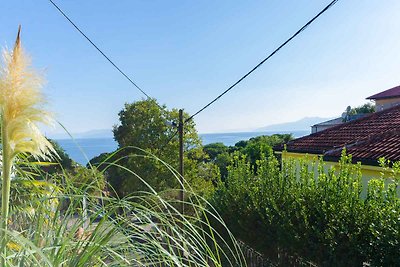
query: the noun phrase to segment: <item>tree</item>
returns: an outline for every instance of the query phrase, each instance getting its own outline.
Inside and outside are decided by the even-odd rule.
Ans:
[[[270,136],[263,135],[251,138],[248,140],[243,140],[238,142],[233,146],[226,146],[222,143],[214,143],[208,144],[203,147],[204,152],[208,155],[209,159],[208,160],[218,166],[222,181],[224,181],[228,174],[228,167],[233,162],[233,153],[239,153],[244,156],[248,160],[255,172],[256,171],[257,165],[257,161],[269,157],[272,153],[272,147],[279,144],[288,142],[294,138],[291,134],[274,134]]]
[[[228,147],[223,144],[224,143],[217,142],[219,143],[213,143],[205,145],[204,144],[203,150],[208,156],[211,161],[215,161],[218,155],[228,151]]]
[[[179,188],[179,183],[177,178],[165,164],[169,164],[173,168],[177,169],[179,162],[179,146],[178,137],[176,134],[177,128],[172,126],[171,122],[176,125],[178,121],[179,111],[176,109],[168,110],[165,105],[160,106],[155,99],[149,99],[125,104],[124,109],[119,112],[119,116],[120,124],[113,127],[114,139],[118,142],[120,151],[106,161],[109,162],[114,162],[124,167],[110,167],[107,172],[111,184],[120,196],[124,196],[136,191],[145,190],[149,190],[144,181],[150,185],[155,190],[159,191],[171,188]],[[204,162],[206,155],[201,148],[201,141],[196,131],[194,121],[190,120],[184,124],[184,149],[187,152],[184,159],[185,169],[185,179],[195,187],[196,181],[206,182],[207,185],[212,185],[213,171],[214,168],[212,163],[195,164],[198,162]],[[184,112],[184,120],[190,118],[188,114]],[[202,186],[203,189],[210,189],[210,186]],[[93,161],[90,163],[97,163]],[[127,171],[128,168],[131,172]]]
[[[375,112],[375,106],[371,103],[366,103],[362,105],[354,108],[348,107],[347,110],[348,115],[352,115],[361,114],[371,113]]]

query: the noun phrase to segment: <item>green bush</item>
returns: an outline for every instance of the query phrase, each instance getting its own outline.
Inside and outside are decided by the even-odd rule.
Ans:
[[[324,164],[321,160],[310,166],[309,162],[284,161],[282,167],[270,151],[265,157],[257,161],[255,169],[246,157],[238,153],[233,156],[234,164],[228,168],[228,176],[224,183],[221,183],[213,198],[212,202],[235,235],[271,259],[277,258],[282,252],[302,257],[323,266],[361,266],[365,261],[375,266],[395,266],[399,264],[400,248],[400,202],[398,194],[398,178],[388,178],[386,187],[383,178],[374,179],[369,182],[366,199],[361,197],[362,187],[360,165],[351,164],[351,157],[343,154],[337,169],[324,170]]]
[[[269,136],[265,135],[254,137],[247,140],[243,140],[238,142],[233,146],[226,146],[221,143],[214,143],[208,144],[203,147],[204,152],[208,157],[206,161],[214,163],[218,167],[220,172],[221,178],[224,181],[228,174],[227,168],[231,164],[232,160],[232,153],[239,153],[245,155],[250,163],[254,171],[258,170],[257,169],[257,160],[264,159],[266,154],[272,153],[272,147],[279,144],[286,143],[294,138],[291,134],[274,134]]]

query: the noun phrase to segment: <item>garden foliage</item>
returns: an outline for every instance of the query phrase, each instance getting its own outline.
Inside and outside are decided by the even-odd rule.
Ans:
[[[274,134],[269,136],[265,135],[255,137],[248,140],[243,140],[238,142],[233,146],[226,146],[222,143],[213,143],[204,145],[203,150],[207,155],[208,157],[206,161],[214,163],[219,169],[222,181],[227,177],[228,170],[228,166],[232,163],[232,155],[235,151],[245,155],[253,168],[256,168],[256,162],[261,159],[265,157],[265,154],[271,153],[274,146],[282,143],[286,143],[294,138],[291,134]]]
[[[362,188],[360,165],[351,164],[351,156],[343,155],[336,169],[325,169],[322,160],[311,165],[307,161],[298,162],[287,160],[280,164],[271,152],[257,162],[255,169],[246,157],[238,153],[234,154],[234,163],[228,169],[228,175],[224,183],[220,184],[212,202],[235,235],[270,258],[277,260],[278,255],[286,254],[299,256],[323,266],[361,266],[365,261],[375,266],[398,266],[400,257],[400,210],[398,164],[394,164],[391,175],[370,180],[367,189]],[[363,190],[367,190],[366,197],[362,197]]]

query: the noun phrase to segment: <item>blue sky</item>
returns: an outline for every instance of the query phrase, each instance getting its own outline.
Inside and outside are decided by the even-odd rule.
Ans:
[[[104,1],[54,0],[98,46],[150,95],[169,107],[183,108],[190,113],[194,113],[248,71],[330,2],[305,0],[279,1]],[[393,0],[379,1],[346,1],[342,0],[263,66],[219,101],[195,118],[199,132],[225,132],[235,130],[249,130],[272,124],[292,121],[311,116],[332,117],[340,115],[348,105],[356,106],[365,102],[365,97],[400,84],[400,21],[397,14],[400,9],[400,1]],[[143,95],[120,75],[46,0],[14,0],[1,3],[2,14],[0,18],[0,45],[9,47],[13,44],[18,25],[22,24],[22,39],[25,49],[32,57],[34,66],[44,72],[47,82],[44,91],[57,118],[70,132],[81,132],[96,129],[108,129],[118,122],[118,113],[125,103],[142,99]]]

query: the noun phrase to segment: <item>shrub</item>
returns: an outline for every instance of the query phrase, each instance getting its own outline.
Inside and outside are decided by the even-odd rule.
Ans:
[[[367,197],[361,198],[362,187],[360,165],[351,165],[351,157],[343,154],[337,169],[324,170],[324,162],[315,162],[311,167],[309,162],[284,161],[282,167],[271,153],[264,159],[258,160],[256,172],[244,156],[237,153],[234,157],[234,163],[228,170],[228,175],[225,183],[221,183],[212,202],[235,235],[268,257],[277,260],[279,254],[286,253],[300,256],[324,266],[361,266],[363,262],[369,262],[375,266],[395,266],[399,260],[400,222],[400,203],[398,193],[398,180],[393,179],[385,188],[383,177],[369,181]]]

